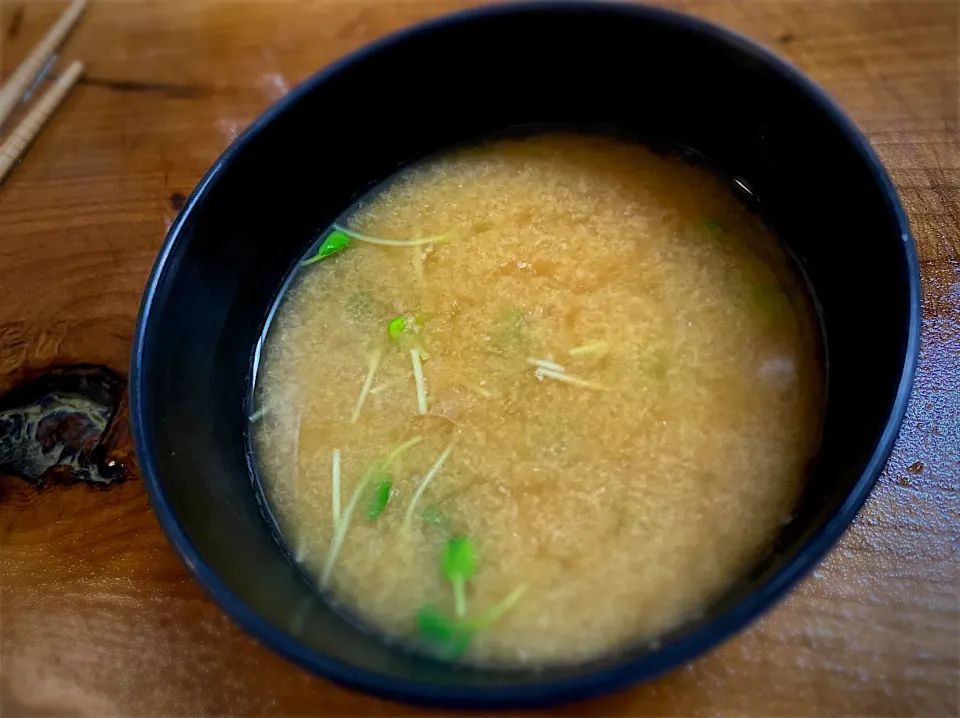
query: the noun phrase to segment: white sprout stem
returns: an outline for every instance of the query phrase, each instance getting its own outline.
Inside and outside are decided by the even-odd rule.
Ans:
[[[467,606],[466,603],[465,586],[463,580],[458,580],[453,582],[453,587],[455,602],[455,613],[458,618],[465,618]]]
[[[247,420],[251,423],[254,423],[258,421],[268,414],[271,409],[267,406],[262,406],[262,407],[249,416]]]
[[[422,415],[428,412],[426,391],[420,355],[418,349],[411,349],[410,352],[413,369],[416,385],[416,389],[418,408],[418,413]]]
[[[404,519],[404,526],[409,527],[416,505],[425,491],[427,487],[438,473],[450,455],[454,447],[455,442],[451,442],[441,454],[431,467],[421,482],[413,496]]]
[[[328,585],[330,576],[343,543],[350,521],[362,494],[375,476],[384,471],[408,449],[422,441],[422,436],[418,435],[404,442],[392,450],[380,465],[378,470],[371,470],[365,473],[356,487],[346,508],[343,512],[339,521],[334,524],[334,534],[328,552],[319,584],[324,588]]]
[[[355,407],[351,419],[351,423],[355,423],[358,419],[368,394],[369,394],[382,355],[380,350],[376,350],[370,357],[368,361],[368,371],[363,384],[362,390]]]
[[[506,613],[523,595],[527,590],[530,584],[522,584],[513,591],[506,597],[482,614],[473,619],[463,622],[464,627],[475,628],[480,628],[492,624]]]
[[[609,348],[609,343],[606,341],[596,341],[568,350],[568,353],[572,356],[578,356],[594,354],[605,354]]]
[[[332,455],[332,501],[333,523],[335,527],[340,520],[341,510],[341,492],[340,488],[341,478],[341,456],[340,449],[334,449]]]
[[[382,392],[400,385],[403,383],[404,379],[397,379],[388,381],[371,388],[369,392],[370,395],[376,395]]]
[[[369,483],[377,473],[373,471],[369,471],[362,477],[355,490],[339,521],[335,526],[334,534],[327,555],[320,581],[322,587],[326,587],[344,540],[352,515],[355,510],[361,496]]]
[[[408,450],[423,440],[422,436],[418,435],[399,445],[394,449],[391,452],[383,462],[380,467],[381,471],[386,471],[390,466],[395,461]]]
[[[407,247],[412,247],[437,243],[447,239],[446,235],[422,238],[411,240],[392,240],[373,237],[356,232],[338,224],[332,224],[333,229],[337,230],[356,240],[378,245],[386,246]]]
[[[565,368],[559,364],[548,360],[533,358],[527,358],[527,363],[531,365],[559,372],[565,372]]]
[[[460,385],[469,390],[484,398],[490,399],[494,397],[493,393],[489,391],[478,385],[472,383],[466,382],[460,382]]]
[[[606,386],[563,373],[553,371],[543,367],[537,369],[535,373],[538,379],[542,379],[546,377],[562,382],[591,389],[603,391],[609,389]]]

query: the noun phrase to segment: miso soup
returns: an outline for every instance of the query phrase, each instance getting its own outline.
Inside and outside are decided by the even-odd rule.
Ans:
[[[580,661],[656,638],[706,609],[754,566],[790,517],[820,437],[823,385],[816,319],[802,280],[770,231],[735,196],[728,181],[703,168],[615,139],[567,134],[547,134],[523,139],[501,139],[449,152],[405,169],[366,196],[319,236],[282,300],[263,340],[250,428],[262,487],[291,553],[333,603],[379,632],[449,659],[510,667]]]

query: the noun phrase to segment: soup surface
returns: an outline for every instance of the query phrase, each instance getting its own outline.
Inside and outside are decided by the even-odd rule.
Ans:
[[[279,306],[262,348],[251,422],[261,481],[291,553],[346,612],[400,640],[420,641],[445,657],[510,666],[577,661],[656,637],[706,608],[755,565],[790,515],[819,440],[822,382],[815,320],[802,285],[778,244],[714,173],[611,139],[571,134],[494,141],[448,153],[403,171],[358,203],[338,223],[349,232],[394,241],[423,240],[415,246],[390,246],[351,239],[348,246],[302,268]],[[327,249],[347,243],[339,230]]]

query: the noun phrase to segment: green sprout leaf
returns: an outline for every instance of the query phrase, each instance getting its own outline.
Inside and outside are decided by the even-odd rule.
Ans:
[[[442,559],[442,572],[445,577],[452,582],[457,580],[464,581],[468,580],[475,575],[477,568],[477,556],[473,545],[468,537],[460,536],[449,540],[445,549]]]
[[[417,435],[395,447],[378,466],[367,471],[360,480],[334,528],[334,535],[330,545],[321,575],[320,583],[323,588],[328,587],[330,577],[343,542],[353,514],[362,497],[368,496],[368,489],[373,482],[377,481],[381,484],[390,479],[388,468],[408,450],[422,441],[422,437]],[[389,499],[389,489],[386,493],[387,502]]]
[[[526,592],[529,584],[522,584],[499,602],[481,614],[470,618],[450,618],[434,605],[424,605],[417,613],[417,631],[421,640],[428,645],[442,658],[453,659],[458,657],[467,649],[472,638],[476,631],[488,628],[503,616]]]
[[[318,256],[322,259],[328,257],[345,249],[350,245],[350,239],[344,232],[336,231],[329,235],[319,249]]]
[[[451,582],[454,591],[455,611],[458,618],[466,616],[466,600],[465,587],[466,581],[475,575],[477,568],[477,556],[472,543],[468,537],[461,536],[449,540],[446,546],[441,559],[441,570],[444,577]]]
[[[723,231],[723,227],[715,220],[710,218],[705,218],[702,220],[705,228],[709,231],[713,233],[719,233]]]
[[[438,506],[432,505],[424,508],[421,517],[426,523],[446,529],[450,528],[451,522],[450,517]]]
[[[410,339],[416,334],[420,332],[427,318],[425,315],[402,315],[394,318],[388,324],[388,334],[393,341],[400,342]]]
[[[383,512],[389,503],[392,484],[389,478],[389,474],[384,473],[382,478],[373,489],[372,495],[368,504],[368,518],[372,521],[378,518]]]
[[[405,315],[396,317],[389,322],[388,327],[388,334],[391,339],[396,342],[400,341],[408,331],[408,324],[414,324],[411,318]]]
[[[420,636],[433,642],[444,643],[450,640],[457,631],[456,622],[447,617],[439,608],[431,604],[421,607],[417,614],[417,625]]]
[[[401,315],[391,320],[387,327],[388,335],[393,342],[407,349],[417,349],[421,359],[425,361],[429,359],[429,355],[424,349],[417,335],[423,327],[423,315]]]
[[[350,238],[342,232],[338,231],[334,231],[325,240],[315,256],[303,262],[301,266],[307,266],[326,258],[347,248],[350,243]]]
[[[459,657],[468,647],[473,634],[472,630],[449,618],[440,609],[432,605],[425,605],[417,612],[417,631],[421,640],[432,648],[443,658],[452,659]]]

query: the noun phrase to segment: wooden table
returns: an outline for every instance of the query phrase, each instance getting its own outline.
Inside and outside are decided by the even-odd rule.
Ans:
[[[575,715],[955,715],[960,708],[960,449],[960,155],[957,148],[959,6],[948,0],[676,1],[670,5],[724,24],[767,44],[802,68],[836,97],[869,136],[897,185],[916,234],[924,283],[923,353],[912,401],[896,449],[873,496],[835,551],[785,602],[738,638],[664,679],[613,697],[562,709]],[[262,0],[248,3],[207,0],[95,0],[62,56],[87,60],[88,75],[0,191],[0,393],[25,376],[69,363],[101,364],[125,376],[139,297],[156,252],[184,197],[237,132],[294,84],[347,51],[398,28],[467,4],[456,0]],[[84,482],[37,487],[15,476],[0,476],[0,712],[6,716],[261,716],[409,714],[414,710],[347,692],[291,666],[238,630],[188,577],[159,530],[138,477],[122,412],[110,441],[110,458],[130,468],[130,479],[101,489]],[[66,1],[3,0],[0,18],[2,69],[9,72],[60,12]]]

